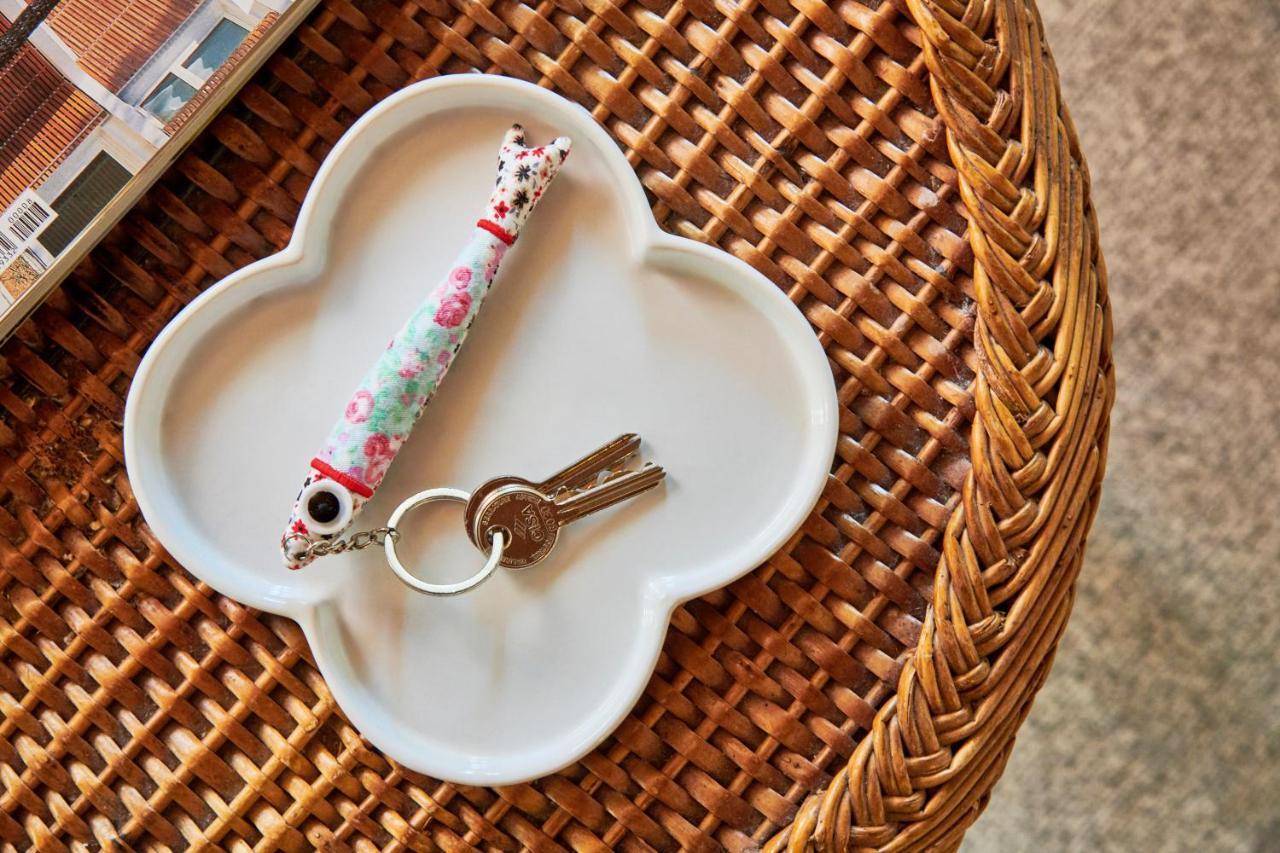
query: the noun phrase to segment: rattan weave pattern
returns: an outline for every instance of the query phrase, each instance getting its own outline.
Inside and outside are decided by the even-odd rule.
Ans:
[[[1101,476],[1112,384],[1105,279],[1081,160],[1029,0],[838,0],[552,0],[530,5],[514,0],[328,0],[3,351],[0,491],[0,839],[18,848],[409,849],[745,849],[764,845],[951,849],[982,807],[1061,634]],[[294,625],[222,598],[175,566],[139,518],[123,465],[119,425],[130,376],[147,344],[180,307],[222,275],[284,246],[311,176],[344,129],[380,99],[417,78],[476,69],[539,81],[582,103],[613,133],[648,189],[663,227],[736,253],[786,289],[825,344],[842,402],[840,445],[822,501],[789,546],[747,578],[678,610],[656,673],[635,711],[595,753],[559,775],[507,789],[458,788],[403,771],[364,743],[335,706]]]

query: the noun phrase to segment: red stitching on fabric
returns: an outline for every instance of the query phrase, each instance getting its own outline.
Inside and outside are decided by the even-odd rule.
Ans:
[[[475,224],[479,227],[489,232],[505,243],[509,246],[513,244],[516,238],[500,226],[490,220],[482,219]]]
[[[344,473],[339,471],[318,458],[313,458],[310,464],[312,468],[329,477],[350,490],[367,499],[372,497],[374,490]]]

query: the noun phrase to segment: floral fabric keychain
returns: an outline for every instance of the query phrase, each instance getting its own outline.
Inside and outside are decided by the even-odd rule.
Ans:
[[[571,140],[561,137],[544,146],[527,147],[523,129],[517,124],[507,132],[499,152],[497,181],[483,216],[444,279],[390,341],[347,404],[344,413],[332,427],[321,451],[313,458],[280,543],[285,563],[291,569],[301,568],[321,553],[341,549],[330,546],[353,522],[366,501],[373,496],[402,445],[447,372],[495,278],[506,253],[568,155]]]

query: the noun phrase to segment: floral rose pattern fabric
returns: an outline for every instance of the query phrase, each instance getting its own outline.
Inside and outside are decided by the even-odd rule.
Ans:
[[[320,453],[314,458],[303,488],[327,478],[351,494],[351,507],[347,525],[377,489],[403,442],[447,373],[496,276],[504,256],[568,154],[570,141],[562,137],[545,146],[526,147],[524,131],[517,124],[507,133],[499,153],[497,183],[469,241],[444,278],[394,336],[348,402],[341,418],[334,424]],[[296,569],[307,561],[300,555],[308,543],[337,537],[341,531],[319,534],[302,503],[300,493],[281,543],[287,565]]]

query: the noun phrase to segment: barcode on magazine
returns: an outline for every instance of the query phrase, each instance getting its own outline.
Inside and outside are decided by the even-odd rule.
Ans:
[[[10,230],[19,240],[24,242],[32,237],[50,217],[50,212],[31,199],[10,216]]]
[[[4,268],[17,253],[17,246],[2,233],[0,233],[0,268]]]

